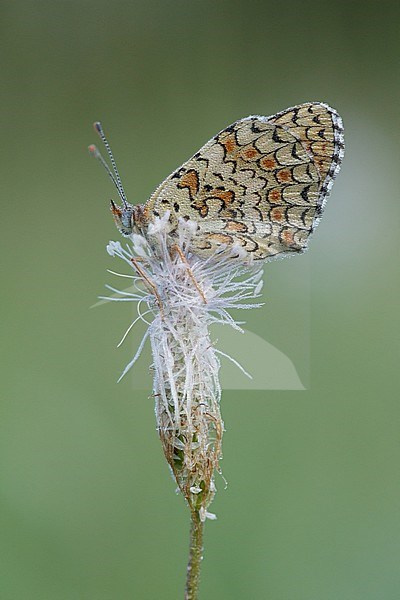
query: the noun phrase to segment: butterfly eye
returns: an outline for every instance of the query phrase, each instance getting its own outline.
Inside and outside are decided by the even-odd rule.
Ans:
[[[125,208],[122,210],[121,221],[122,226],[121,229],[121,233],[123,233],[123,235],[131,235],[133,231],[134,221],[132,208]]]
[[[134,210],[131,205],[127,204],[122,208],[118,207],[111,199],[110,206],[114,221],[118,229],[124,236],[128,236],[133,233],[134,225]]]

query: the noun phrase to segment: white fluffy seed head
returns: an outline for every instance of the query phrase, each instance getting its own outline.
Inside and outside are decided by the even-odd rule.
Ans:
[[[228,312],[234,308],[252,308],[260,305],[255,301],[259,296],[262,285],[262,265],[242,262],[244,250],[240,247],[220,249],[214,256],[206,259],[200,258],[191,252],[191,242],[197,231],[197,223],[179,219],[177,235],[172,242],[169,232],[168,214],[149,225],[146,236],[135,235],[131,237],[131,244],[124,248],[118,243],[111,241],[107,247],[109,254],[120,257],[131,266],[141,287],[137,284],[137,292],[131,294],[132,300],[146,302],[152,319],[136,355],[124,371],[123,375],[131,368],[138,357],[146,339],[150,339],[153,358],[155,408],[158,430],[164,452],[178,486],[192,510],[198,511],[201,519],[215,517],[207,509],[215,493],[214,474],[219,470],[223,425],[220,413],[219,352],[214,346],[209,333],[209,325],[219,323],[241,329]],[[125,294],[121,300],[127,299]]]

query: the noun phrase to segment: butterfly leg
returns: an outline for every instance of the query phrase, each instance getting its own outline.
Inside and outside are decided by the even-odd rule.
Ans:
[[[147,286],[149,290],[153,293],[156,298],[160,311],[162,318],[163,316],[163,309],[161,299],[158,293],[157,289],[155,285],[145,272],[139,265],[139,258],[130,258],[131,261],[137,272]]]
[[[176,244],[172,246],[172,250],[175,250],[185,265],[189,276],[200,295],[205,304],[207,304],[207,300],[202,289],[201,288],[198,283],[194,276],[190,266],[183,252],[180,247]]]

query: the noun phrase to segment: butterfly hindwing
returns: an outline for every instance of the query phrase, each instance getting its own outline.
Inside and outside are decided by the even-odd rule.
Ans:
[[[265,259],[305,250],[309,236],[320,216],[323,200],[323,189],[334,176],[327,160],[335,151],[335,133],[330,114],[325,109],[316,114],[316,105],[309,103],[267,118],[256,116],[240,120],[223,130],[208,142],[178,170],[173,173],[158,187],[145,206],[147,217],[162,215],[168,210],[173,228],[179,217],[196,221],[199,227],[194,249],[199,255],[208,256],[219,246],[239,244],[247,253],[257,259]],[[316,131],[317,126],[325,138]],[[321,120],[317,125],[314,118]]]
[[[344,139],[342,119],[337,112],[326,104],[313,102],[300,105],[290,108],[268,118],[270,122],[284,126],[300,140],[312,156],[321,176],[321,186],[318,204],[323,208],[333,183],[334,179],[339,171],[344,154]]]

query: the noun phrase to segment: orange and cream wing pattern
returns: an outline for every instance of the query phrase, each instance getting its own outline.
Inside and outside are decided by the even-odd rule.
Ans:
[[[336,111],[324,103],[307,103],[283,111],[268,118],[270,122],[278,124],[286,128],[301,141],[307,150],[312,156],[321,175],[322,183],[318,204],[323,205],[332,186],[334,179],[339,171],[344,154],[344,140],[342,120]]]
[[[161,184],[145,205],[146,219],[162,215],[167,211],[171,212],[172,233],[179,217],[198,222],[198,233],[194,239],[194,253],[207,257],[222,245],[239,245],[254,259],[269,259],[303,251],[306,247],[308,239],[318,221],[332,181],[338,170],[342,154],[343,140],[340,118],[335,111],[322,104],[310,103],[289,109],[271,117],[252,116],[238,121],[222,131],[201,148],[195,155]]]

